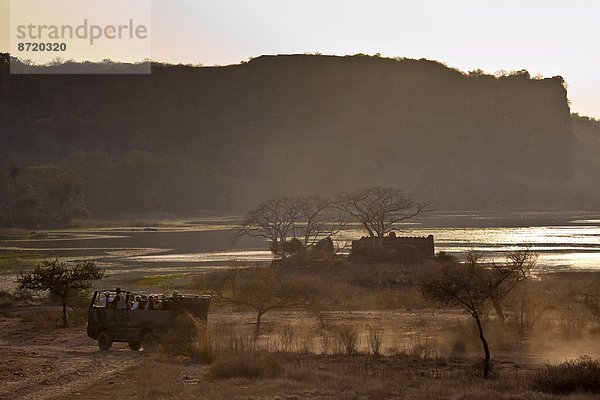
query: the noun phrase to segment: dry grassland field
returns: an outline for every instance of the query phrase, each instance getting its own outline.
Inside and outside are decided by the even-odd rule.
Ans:
[[[253,266],[248,274],[276,268],[278,275],[310,290],[315,301],[267,311],[261,318],[260,332],[256,338],[256,312],[242,305],[229,303],[219,296],[218,284],[232,268],[201,269],[175,272],[157,268],[154,275],[146,264],[141,271],[130,266],[118,271],[105,261],[109,274],[105,282],[96,282],[96,287],[126,286],[130,289],[147,293],[209,293],[214,295],[207,323],[197,322],[191,347],[184,350],[177,346],[189,332],[171,334],[158,352],[131,351],[126,343],[115,343],[110,351],[99,351],[96,341],[86,336],[86,315],[89,298],[80,299],[69,311],[71,327],[61,328],[61,307],[44,296],[3,292],[0,302],[0,399],[396,399],[597,399],[598,365],[595,359],[600,356],[600,326],[591,314],[559,297],[565,288],[578,283],[579,276],[596,277],[594,272],[559,273],[533,279],[505,304],[507,318],[504,327],[499,324],[491,306],[481,315],[492,355],[490,376],[486,379],[481,378],[483,353],[473,318],[458,307],[437,308],[421,296],[416,285],[420,271],[433,267],[429,264],[410,266],[353,264],[341,259],[327,264],[284,267]],[[45,256],[26,256],[12,257],[7,252],[4,258],[4,280],[10,284],[16,270],[29,270]],[[551,369],[567,360],[576,360],[565,368],[576,371],[577,379],[589,382],[566,382],[566,387],[553,385],[557,371]],[[539,293],[537,304],[518,302],[529,294]],[[559,376],[568,377],[564,371],[558,371]],[[242,269],[243,262],[232,265]]]
[[[252,314],[241,312],[218,312],[211,316],[209,327],[220,354],[210,365],[195,357],[165,353],[132,352],[125,344],[115,344],[109,352],[101,352],[94,341],[86,337],[81,325],[68,329],[53,328],[51,320],[41,321],[42,309],[27,307],[16,315],[9,311],[0,321],[2,358],[0,362],[0,399],[102,399],[106,398],[131,399],[218,399],[251,398],[335,399],[386,398],[413,399],[554,399],[555,395],[545,394],[532,388],[532,378],[544,364],[575,356],[587,346],[597,346],[596,342],[579,340],[561,344],[562,351],[556,348],[557,343],[544,343],[543,350],[531,351],[525,343],[497,343],[502,350],[496,351],[492,377],[486,380],[480,378],[477,349],[459,345],[462,335],[469,335],[464,317],[454,312],[440,312],[428,309],[415,312],[344,312],[326,313],[326,329],[312,316],[293,311],[273,313],[265,322],[265,329],[255,349],[252,342]],[[348,354],[341,327],[358,331],[357,347],[352,354]],[[381,355],[374,356],[368,334],[376,327],[382,334]],[[573,399],[593,399],[596,395],[576,394],[567,397]],[[42,315],[58,311],[47,309]]]

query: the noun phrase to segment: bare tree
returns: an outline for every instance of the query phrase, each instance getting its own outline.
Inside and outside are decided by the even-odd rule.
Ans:
[[[296,198],[285,198],[268,201],[263,203],[247,214],[237,230],[237,237],[244,236],[264,237],[272,241],[273,247],[282,259],[286,259],[285,247],[288,237],[293,236],[293,231],[296,224],[300,221],[304,214],[301,201]]]
[[[311,247],[321,239],[325,237],[330,237],[335,235],[341,231],[347,224],[347,219],[344,213],[335,211],[333,199],[317,196],[308,196],[300,199],[302,211],[302,224],[301,229],[303,233],[303,243],[306,249]]]
[[[536,281],[532,280],[526,280],[522,285],[518,285],[508,298],[508,304],[514,311],[520,334],[524,334],[528,331],[532,331],[540,320],[550,311],[557,308],[558,304],[561,300],[560,296],[556,296],[555,289],[547,282],[543,280]]]
[[[481,282],[478,276],[478,272],[473,264],[467,263],[465,264],[452,264],[443,266],[422,277],[419,289],[424,298],[436,303],[442,307],[460,307],[470,315],[476,323],[484,354],[483,377],[488,379],[490,368],[490,362],[491,356],[488,342],[485,336],[481,316],[488,298],[487,290],[481,286]]]
[[[337,234],[346,224],[346,219],[343,213],[333,213],[332,200],[318,196],[309,196],[305,197],[291,197],[272,200],[261,204],[255,209],[248,213],[237,230],[237,237],[244,236],[257,236],[269,239],[272,244],[271,248],[280,258],[285,259],[287,254],[286,249],[293,248],[296,252],[300,246],[304,250],[316,244],[320,239]]]
[[[383,247],[383,238],[390,232],[398,230],[396,225],[400,222],[412,218],[429,209],[429,203],[420,203],[408,197],[400,190],[395,188],[379,186],[375,186],[355,192],[339,193],[335,199],[335,206],[355,219],[362,224],[372,238],[377,238],[380,246]]]
[[[487,265],[481,262],[481,255],[474,252],[467,253],[466,263],[469,264],[475,276],[480,282],[481,287],[487,292],[487,295],[493,306],[499,321],[503,326],[506,317],[503,311],[502,303],[509,294],[514,290],[516,286],[530,278],[532,269],[537,261],[537,255],[529,250],[524,250],[508,253],[506,263],[494,263]]]
[[[55,296],[61,300],[63,316],[63,326],[67,328],[68,324],[67,306],[71,298],[90,288],[94,280],[98,280],[104,278],[104,273],[92,261],[88,261],[71,266],[64,262],[56,260],[50,262],[46,261],[37,267],[33,272],[20,275],[17,280],[20,290],[48,291],[53,296]]]
[[[592,281],[584,286],[574,290],[572,290],[572,297],[575,302],[581,305],[591,313],[594,318],[598,321],[600,321],[600,278],[597,278]]]
[[[250,308],[256,311],[256,319],[255,338],[259,337],[262,316],[271,310],[303,305],[306,298],[306,292],[303,287],[281,277],[275,269],[269,268],[233,268],[225,273],[214,289],[216,290],[215,298],[231,304]]]
[[[302,218],[305,225],[304,228],[304,234],[303,243],[306,248],[311,244],[315,242],[320,235],[322,230],[322,221],[320,218],[324,211],[332,207],[332,203],[330,199],[317,196],[308,196],[301,199]]]

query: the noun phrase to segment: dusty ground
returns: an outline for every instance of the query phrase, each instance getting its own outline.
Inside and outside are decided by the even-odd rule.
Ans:
[[[0,399],[251,399],[358,399],[362,398],[431,399],[527,399],[531,398],[550,399],[555,397],[531,391],[529,382],[531,375],[544,362],[543,358],[512,352],[497,352],[493,379],[488,381],[478,378],[477,356],[450,357],[446,354],[420,354],[412,349],[427,343],[449,323],[460,317],[456,312],[434,313],[430,310],[418,312],[409,311],[383,312],[339,312],[326,315],[324,329],[314,316],[292,311],[277,313],[265,316],[264,332],[259,343],[281,367],[282,372],[273,378],[253,379],[242,378],[216,379],[209,375],[209,366],[185,357],[130,351],[126,344],[114,344],[112,351],[100,352],[94,341],[85,336],[85,326],[62,329],[40,325],[39,320],[23,321],[9,311],[0,316]],[[334,332],[336,327],[352,325],[360,332],[359,347],[363,355],[302,354],[310,337],[311,352],[323,353],[319,339]],[[219,312],[211,316],[212,327],[224,337],[234,332],[241,335],[251,332],[253,315],[249,313]],[[383,350],[399,353],[378,357],[366,354],[368,348],[365,333],[374,326],[385,333]],[[294,331],[290,352],[282,352],[281,331]],[[586,399],[594,397],[579,395],[570,398]]]
[[[116,345],[114,351],[104,353],[99,351],[95,343],[84,335],[84,327],[79,326],[71,329],[55,329],[45,332],[36,332],[32,323],[25,323],[16,318],[0,317],[0,398],[1,399],[38,399],[61,398],[86,389],[95,382],[109,380],[119,371],[139,364],[143,359],[142,353],[131,352],[126,345]]]

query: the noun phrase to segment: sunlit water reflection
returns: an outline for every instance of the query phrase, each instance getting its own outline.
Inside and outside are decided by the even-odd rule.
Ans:
[[[138,269],[142,268],[175,271],[188,270],[202,270],[227,266],[237,263],[252,263],[267,264],[272,258],[267,241],[256,238],[246,238],[236,242],[232,240],[235,218],[214,218],[209,220],[167,222],[161,226],[149,228],[116,227],[80,230],[51,231],[46,238],[31,240],[0,240],[0,253],[38,253],[50,258],[58,257],[70,260],[93,259],[111,268]],[[600,269],[600,218],[596,215],[564,214],[550,213],[511,214],[489,213],[485,214],[465,213],[443,214],[437,213],[404,225],[399,236],[434,236],[436,253],[442,251],[459,255],[471,250],[483,252],[489,260],[502,260],[508,252],[527,248],[540,254],[538,264],[554,268],[589,269]],[[358,226],[352,226],[338,234],[335,239],[340,246],[350,240],[359,238],[365,234]]]

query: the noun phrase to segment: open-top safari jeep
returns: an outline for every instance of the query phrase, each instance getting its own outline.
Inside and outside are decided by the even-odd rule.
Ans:
[[[200,319],[206,321],[211,300],[211,295],[182,295],[176,292],[172,295],[155,296],[153,307],[145,307],[152,299],[130,291],[121,291],[121,299],[126,299],[126,303],[119,306],[114,305],[113,300],[119,294],[114,290],[95,290],[88,312],[87,333],[89,337],[98,341],[98,345],[101,350],[109,350],[114,342],[128,342],[131,349],[136,351],[143,347],[147,351],[155,350],[160,342],[161,336],[173,328],[176,316],[183,312],[187,312]],[[131,308],[137,297],[142,299],[135,310]]]

